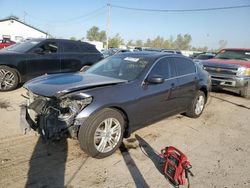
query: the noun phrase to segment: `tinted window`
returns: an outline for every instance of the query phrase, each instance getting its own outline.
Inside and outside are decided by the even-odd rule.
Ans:
[[[219,52],[215,57],[215,58],[222,59],[237,59],[241,60],[250,61],[250,51],[244,50],[223,50]]]
[[[202,55],[199,55],[195,58],[197,59],[204,60],[209,59],[215,57],[211,55],[206,55],[200,54]]]
[[[175,58],[173,58],[178,76],[184,75],[192,73],[194,73],[196,69],[195,70],[195,66],[193,62],[193,61],[190,60],[185,58],[177,57]]]
[[[21,42],[23,43],[18,43],[14,45],[8,46],[10,47],[5,48],[5,50],[12,51],[22,52],[26,52],[32,48],[40,42],[41,41],[34,41],[30,40],[32,41]]]
[[[42,49],[44,53],[56,53],[58,49],[58,46],[56,42],[47,42],[45,43],[38,48],[41,48]]]
[[[171,77],[176,77],[177,75],[176,71],[175,64],[174,60],[172,58],[168,58],[170,59],[167,61],[169,61],[169,65]]]
[[[62,46],[63,52],[80,52],[80,50],[77,44],[74,42],[66,41],[68,42],[63,41],[65,42],[62,42]]]
[[[169,78],[174,76],[174,71],[171,65],[170,59],[169,58],[166,58],[162,59],[155,64],[150,73],[150,75],[159,75],[163,77],[165,79]]]
[[[135,79],[139,76],[146,66],[148,64],[149,60],[145,59],[142,57],[127,57],[111,56],[111,57],[104,59],[96,64],[90,67],[85,73],[86,74],[93,74],[120,79],[126,80],[130,81]]]
[[[97,53],[98,51],[94,45],[90,44],[84,42],[83,44],[83,41],[81,45],[82,47],[82,51],[86,53],[88,52],[93,53]]]
[[[171,53],[176,53],[174,51],[166,50],[162,51],[164,52]]]

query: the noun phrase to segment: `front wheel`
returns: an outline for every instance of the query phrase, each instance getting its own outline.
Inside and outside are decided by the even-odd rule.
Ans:
[[[204,92],[203,92],[199,90],[196,95],[194,99],[189,107],[188,111],[186,113],[187,116],[193,118],[197,118],[201,115],[203,111],[205,106],[205,102],[206,100]]]
[[[82,150],[92,157],[99,158],[103,158],[109,156],[114,153],[121,144],[123,138],[124,128],[124,119],[122,114],[117,110],[107,108],[109,109],[104,109],[98,112],[94,115],[89,118],[80,128],[78,135],[78,139]]]

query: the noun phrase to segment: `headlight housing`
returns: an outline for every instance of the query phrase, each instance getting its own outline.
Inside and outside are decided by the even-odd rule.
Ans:
[[[85,107],[92,102],[92,97],[85,97],[87,98],[79,99],[75,99],[67,98],[62,100],[59,104],[62,113],[59,115],[59,119],[64,120],[64,121],[76,115]]]
[[[85,108],[84,107],[92,102],[92,97],[86,97],[88,98],[80,99],[73,99],[73,100],[69,98],[64,99],[60,102],[60,106],[61,108],[74,107],[81,109]]]
[[[250,76],[250,68],[243,67],[239,67],[237,71],[237,76]]]

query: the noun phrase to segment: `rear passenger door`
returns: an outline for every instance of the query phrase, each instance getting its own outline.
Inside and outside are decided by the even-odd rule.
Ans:
[[[194,97],[196,93],[198,80],[197,81],[196,67],[192,60],[189,59],[184,57],[172,57],[171,60],[174,64],[176,68],[177,76],[177,85],[178,91],[176,96],[179,104],[180,109],[186,110],[187,106],[190,105],[190,104]]]
[[[62,40],[61,43],[61,51],[60,55],[61,59],[61,72],[74,72],[78,71],[82,68],[81,57],[82,56],[81,53],[80,45],[76,41],[72,41]]]

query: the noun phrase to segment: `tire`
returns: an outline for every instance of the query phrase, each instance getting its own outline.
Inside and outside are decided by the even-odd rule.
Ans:
[[[199,90],[196,95],[194,99],[190,105],[190,106],[187,112],[186,113],[187,116],[193,118],[198,118],[202,113],[204,109],[205,105],[206,99],[205,95],[203,91]]]
[[[114,109],[107,108],[98,112],[85,121],[81,126],[78,133],[78,138],[80,145],[81,149],[86,152],[90,156],[96,158],[103,158],[109,156],[115,152],[120,146],[123,138],[124,128],[125,121],[123,115],[119,111]],[[107,128],[108,130],[107,132],[103,129]],[[113,129],[113,134],[111,133]],[[110,127],[109,129],[109,125],[111,125]]]
[[[250,98],[250,85],[249,85],[245,87],[241,90],[240,91],[240,96],[244,97],[245,98]]]
[[[0,66],[0,91],[9,91],[13,90],[17,88],[19,82],[19,78],[16,70],[7,66]]]

